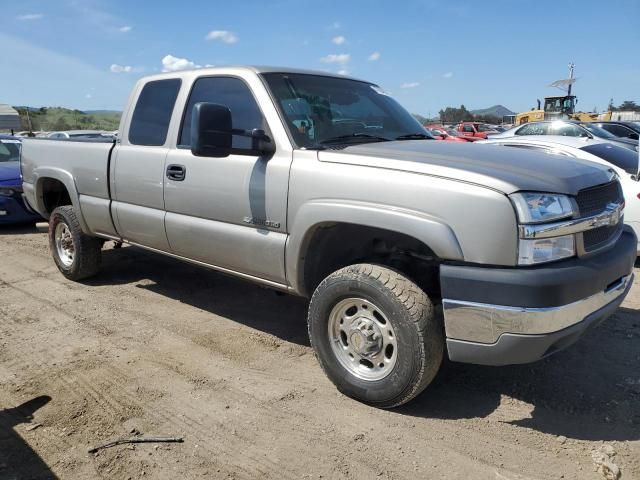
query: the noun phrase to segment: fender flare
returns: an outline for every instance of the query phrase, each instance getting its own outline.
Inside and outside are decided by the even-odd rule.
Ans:
[[[292,290],[300,294],[304,294],[304,289],[302,276],[305,253],[311,239],[317,228],[323,225],[334,223],[352,224],[394,231],[415,238],[429,247],[439,258],[453,260],[463,260],[464,258],[458,239],[452,229],[440,219],[418,211],[365,202],[325,199],[308,202],[299,208],[289,224],[294,226],[286,242],[285,263],[286,275]]]
[[[68,171],[54,167],[37,167],[33,173],[34,179],[35,201],[36,203],[35,208],[43,217],[48,219],[50,216],[46,210],[44,203],[43,188],[43,184],[46,179],[52,179],[60,181],[66,188],[82,229],[85,234],[90,234],[89,230],[82,213],[79,196],[73,177]]]

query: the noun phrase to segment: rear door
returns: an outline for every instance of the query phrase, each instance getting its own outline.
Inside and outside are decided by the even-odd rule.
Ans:
[[[243,79],[233,76],[203,76],[195,80],[187,101],[182,123],[177,140],[177,148],[170,151],[165,162],[164,193],[166,213],[165,226],[172,253],[224,269],[281,284],[285,284],[284,257],[286,237],[286,218],[289,172],[292,160],[291,150],[278,149],[269,159],[250,153],[251,139],[233,135],[232,154],[224,158],[198,157],[191,154],[191,116],[194,103],[203,102],[225,105],[231,110],[234,129],[242,130],[263,129],[271,136],[269,126],[251,88]],[[184,173],[177,176],[173,173],[179,170]]]
[[[140,92],[127,129],[128,134],[114,151],[112,189],[114,220],[117,231],[125,240],[145,246],[169,252],[169,247],[164,227],[164,165],[168,150],[167,144],[168,133],[181,83],[180,79],[164,79],[145,83]]]

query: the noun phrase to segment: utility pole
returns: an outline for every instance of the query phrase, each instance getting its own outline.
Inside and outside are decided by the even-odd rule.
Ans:
[[[568,96],[572,95],[571,94],[572,86],[574,75],[574,70],[575,64],[572,62],[568,65],[569,69],[569,79],[568,92]]]

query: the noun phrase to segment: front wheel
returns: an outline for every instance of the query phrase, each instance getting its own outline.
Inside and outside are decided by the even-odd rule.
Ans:
[[[422,290],[413,282],[392,269],[370,264],[360,264],[346,267],[331,274],[318,286],[311,299],[308,318],[310,340],[321,365],[327,375],[342,393],[361,401],[382,408],[390,408],[404,404],[422,392],[435,376],[442,362],[444,343],[442,330],[434,314],[433,304]]]
[[[100,268],[102,240],[86,235],[82,230],[78,219],[72,206],[57,207],[52,213],[49,222],[49,243],[53,258],[59,270],[66,278],[76,281],[87,278],[96,274]]]

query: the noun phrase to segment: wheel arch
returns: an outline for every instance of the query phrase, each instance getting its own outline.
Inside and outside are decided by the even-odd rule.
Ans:
[[[441,220],[419,212],[387,206],[356,202],[329,201],[328,200],[311,202],[301,207],[291,223],[294,227],[289,236],[286,249],[286,265],[287,277],[293,291],[304,296],[310,296],[317,283],[317,278],[311,280],[309,273],[312,264],[320,262],[324,252],[321,239],[325,229],[335,228],[356,229],[366,240],[368,234],[388,234],[393,241],[400,239],[411,242],[425,255],[432,255],[438,259],[463,260],[462,249],[452,229]]]
[[[79,197],[73,176],[68,172],[62,169],[47,167],[37,169],[34,173],[36,177],[34,182],[35,200],[35,208],[43,217],[48,219],[55,208],[66,205],[72,205],[74,208],[81,227],[83,231],[88,234],[89,230],[82,214]]]

